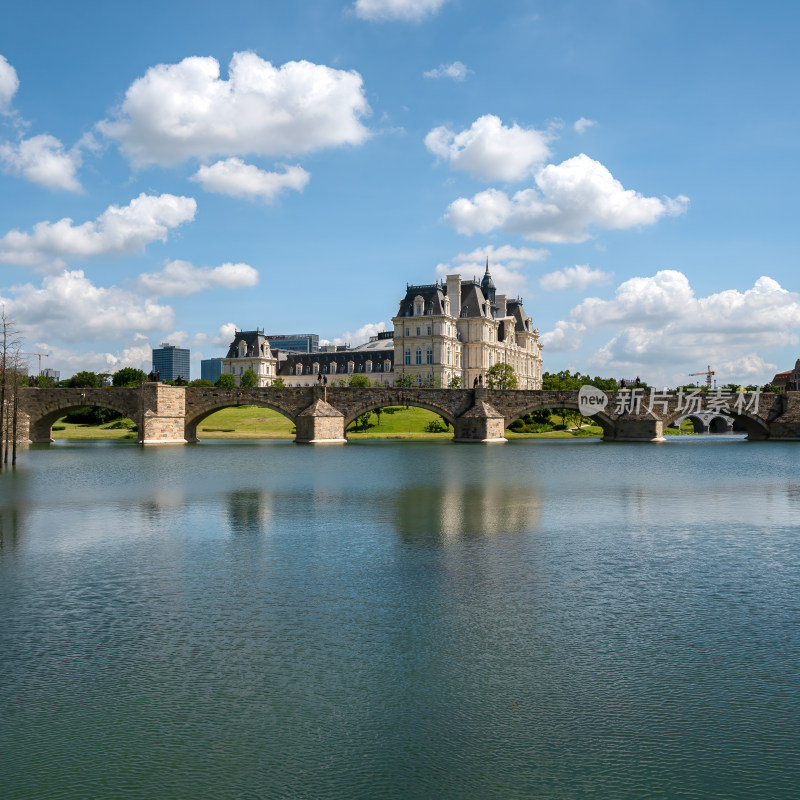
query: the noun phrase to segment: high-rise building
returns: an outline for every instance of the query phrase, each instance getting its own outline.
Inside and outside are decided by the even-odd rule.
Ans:
[[[271,349],[276,350],[305,353],[315,353],[319,351],[319,336],[316,334],[290,334],[288,335],[267,335],[264,337],[269,344]]]
[[[152,349],[153,372],[160,373],[161,381],[174,381],[179,377],[188,382],[190,378],[190,350],[162,342],[160,348]]]
[[[216,358],[205,359],[201,360],[201,379],[208,380],[212,382],[216,382],[222,373],[223,369],[223,359],[218,357]]]

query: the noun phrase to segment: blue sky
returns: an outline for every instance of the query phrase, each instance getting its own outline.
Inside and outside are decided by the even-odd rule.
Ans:
[[[799,357],[800,297],[797,275],[798,76],[797,42],[800,13],[794,4],[702,3],[645,0],[484,3],[477,0],[339,0],[284,2],[56,3],[11,0],[0,17],[0,297],[25,337],[25,350],[51,353],[43,363],[68,375],[80,369],[149,368],[150,348],[163,340],[191,347],[195,377],[199,358],[223,355],[233,326],[277,333],[316,332],[326,340],[358,343],[390,322],[407,283],[429,283],[453,271],[472,278],[488,254],[498,290],[522,297],[545,341],[544,366],[674,385],[710,363],[721,381],[761,382]]]

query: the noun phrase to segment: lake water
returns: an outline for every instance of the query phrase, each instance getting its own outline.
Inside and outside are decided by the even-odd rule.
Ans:
[[[516,441],[498,447],[436,443],[367,443],[325,448],[277,442],[231,442],[149,449],[118,443],[59,443],[22,453],[18,470],[0,478],[0,798],[126,799],[254,798],[797,798],[800,788],[800,444],[747,442],[729,437],[689,437],[664,444]]]

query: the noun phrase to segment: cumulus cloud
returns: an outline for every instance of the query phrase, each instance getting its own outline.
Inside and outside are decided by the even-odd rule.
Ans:
[[[613,299],[587,298],[541,338],[551,350],[576,350],[589,333],[612,330],[612,338],[592,354],[589,364],[604,369],[641,372],[651,377],[653,372],[662,375],[677,365],[682,365],[681,370],[669,374],[673,382],[687,380],[687,375],[710,363],[718,367],[717,379],[724,382],[755,378],[766,379],[774,366],[762,360],[754,351],[797,344],[800,325],[800,294],[783,289],[776,281],[768,277],[760,277],[749,290],[730,289],[697,298],[684,273],[664,269],[653,276],[632,278],[619,285]]]
[[[81,163],[80,151],[76,150],[66,152],[62,143],[55,137],[44,134],[21,140],[15,144],[8,143],[0,144],[0,162],[7,173],[17,175],[25,179],[48,188],[72,191],[81,191],[81,185],[76,176],[76,172]]]
[[[550,134],[530,128],[523,128],[516,124],[505,127],[498,116],[487,114],[474,121],[470,128],[457,133],[444,126],[437,127],[429,132],[425,138],[426,148],[439,158],[450,163],[451,167],[469,172],[484,180],[518,181],[525,178],[551,155],[548,145]]]
[[[101,122],[98,127],[107,136],[118,141],[123,152],[137,165],[152,164],[171,165],[193,157],[205,159],[218,155],[244,155],[283,156],[348,144],[358,145],[370,135],[360,120],[370,110],[365,98],[362,78],[357,72],[339,70],[305,61],[289,62],[277,68],[254,53],[239,52],[234,54],[228,69],[228,80],[220,79],[220,63],[213,57],[189,57],[177,64],[162,64],[151,68],[128,88],[125,98],[114,119]]]
[[[442,64],[437,68],[427,71],[423,73],[424,77],[432,79],[449,78],[459,82],[464,81],[469,71],[465,64],[459,61],[455,61],[450,64]]]
[[[460,253],[449,262],[438,264],[435,270],[436,278],[445,279],[448,274],[461,274],[463,281],[475,277],[480,280],[484,272],[486,259],[490,261],[490,272],[499,292],[511,295],[525,291],[527,277],[524,271],[527,264],[542,260],[549,255],[548,250],[529,248],[517,248],[507,245],[496,247],[490,245],[483,248],[479,248],[467,253]]]
[[[372,21],[406,21],[417,22],[436,14],[448,0],[356,0],[353,9],[358,17]]]
[[[367,323],[363,325],[355,331],[346,331],[340,336],[335,337],[331,340],[321,339],[320,344],[331,345],[340,345],[349,344],[353,346],[357,346],[369,341],[370,337],[375,336],[379,333],[386,330],[386,326],[384,322],[377,322],[373,323]]]
[[[0,239],[0,262],[22,265],[38,265],[67,256],[87,257],[131,252],[141,249],[154,240],[166,241],[169,230],[195,218],[196,204],[194,198],[164,194],[155,196],[142,193],[125,207],[111,206],[95,220],[74,226],[72,218],[65,218],[54,223],[48,221],[37,223],[31,233],[12,230]]]
[[[496,229],[509,233],[519,234],[530,240],[552,242],[581,242],[590,237],[588,228],[625,229],[652,224],[662,217],[684,213],[689,201],[687,197],[667,198],[646,197],[635,191],[623,188],[604,165],[581,154],[558,164],[550,164],[539,170],[535,177],[536,188],[523,190],[510,197],[503,191],[491,189],[478,193],[472,198],[459,198],[450,205],[446,216],[458,231],[465,234],[486,233]]]
[[[603,285],[610,281],[613,275],[598,269],[593,269],[586,265],[578,265],[542,275],[539,282],[541,287],[544,291],[574,290],[581,291],[593,285]]]
[[[0,112],[6,111],[10,108],[11,102],[19,87],[19,80],[16,71],[3,55],[0,55]]]
[[[176,260],[166,262],[164,269],[156,273],[145,273],[140,275],[137,281],[137,286],[140,291],[153,296],[190,296],[208,288],[221,287],[233,289],[253,286],[257,285],[259,277],[258,271],[245,263],[226,263],[216,267],[197,267],[187,261]]]
[[[190,179],[200,183],[205,191],[254,200],[261,200],[268,203],[273,202],[280,193],[286,190],[303,191],[310,178],[310,174],[299,165],[285,167],[283,172],[267,172],[236,158],[230,158],[207,166],[202,166]]]
[[[150,371],[152,359],[152,348],[148,337],[141,333],[137,333],[123,342],[114,352],[93,350],[86,351],[54,345],[47,341],[37,341],[33,348],[50,354],[50,363],[60,370],[62,379],[80,371],[89,370],[101,373],[112,373],[127,366]]]
[[[111,340],[129,332],[164,330],[174,325],[174,312],[170,306],[159,304],[150,299],[115,286],[101,287],[94,285],[81,270],[65,270],[59,274],[45,276],[39,288],[29,283],[10,289],[9,297],[0,299],[25,334],[27,341],[41,338],[74,342]]]
[[[595,120],[588,119],[584,117],[582,117],[573,123],[573,128],[578,134],[582,134],[589,128],[597,124]]]

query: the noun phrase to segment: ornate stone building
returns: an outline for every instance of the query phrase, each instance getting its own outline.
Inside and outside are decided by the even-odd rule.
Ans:
[[[328,347],[316,352],[302,353],[273,349],[263,330],[237,331],[222,364],[222,372],[233,374],[238,386],[246,369],[255,371],[259,386],[269,386],[279,376],[286,386],[312,386],[323,378],[330,384],[348,379],[353,374],[365,374],[373,384],[392,386],[400,376],[411,376],[417,384],[449,387],[457,377],[463,387],[470,388],[477,381],[484,384],[487,370],[495,364],[505,362],[513,368],[520,389],[540,389],[542,376],[542,348],[538,332],[525,312],[521,299],[509,299],[504,295],[497,295],[487,260],[486,271],[482,281],[462,281],[460,274],[449,275],[445,282],[415,286],[408,285],[397,315],[393,318],[394,330],[383,333],[352,349],[347,346]]]
[[[542,346],[539,340],[539,333],[524,310],[521,299],[509,299],[504,295],[498,295],[490,274],[488,260],[482,281],[462,281],[459,274],[448,275],[446,281],[428,285],[408,285],[398,313],[394,319],[395,374],[412,376],[417,383],[448,387],[456,377],[467,388],[484,381],[487,370],[495,364],[505,362],[513,367],[520,389],[540,389],[542,376]]]

